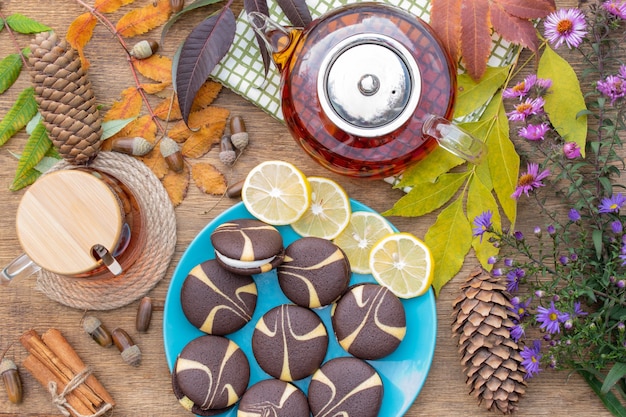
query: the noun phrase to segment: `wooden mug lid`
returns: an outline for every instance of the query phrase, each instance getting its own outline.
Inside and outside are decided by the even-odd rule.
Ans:
[[[16,227],[18,238],[23,249],[30,258],[43,269],[62,275],[78,275],[93,270],[99,263],[91,254],[93,245],[100,244],[112,252],[120,237],[123,218],[118,198],[107,185],[93,174],[83,170],[61,170],[43,176],[32,185],[23,196],[17,211]]]

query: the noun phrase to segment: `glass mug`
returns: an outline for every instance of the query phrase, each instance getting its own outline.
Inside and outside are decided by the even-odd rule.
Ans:
[[[124,183],[112,175],[93,168],[79,168],[60,170],[45,175],[39,179],[26,191],[19,204],[16,217],[16,229],[19,242],[24,252],[6,265],[0,273],[0,284],[8,284],[29,276],[42,269],[62,276],[81,279],[102,279],[122,274],[135,262],[145,245],[144,218],[136,197]]]

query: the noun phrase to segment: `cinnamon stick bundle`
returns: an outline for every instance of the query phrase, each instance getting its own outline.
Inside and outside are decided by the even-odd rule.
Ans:
[[[49,329],[40,337],[36,331],[31,329],[20,336],[20,341],[29,353],[22,365],[48,390],[57,392],[51,392],[55,405],[68,411],[75,416],[83,415],[98,416],[111,408],[114,404],[112,397],[89,370],[63,335],[56,329]]]

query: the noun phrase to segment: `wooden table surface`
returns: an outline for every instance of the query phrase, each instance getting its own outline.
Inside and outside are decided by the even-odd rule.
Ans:
[[[139,335],[134,329],[138,301],[114,310],[94,313],[110,328],[119,326],[128,330],[143,352],[143,363],[136,369],[123,363],[116,348],[101,349],[82,330],[80,322],[84,312],[61,305],[34,289],[36,281],[33,277],[16,285],[0,288],[0,351],[12,344],[7,353],[19,364],[27,354],[17,340],[29,328],[42,332],[52,327],[60,330],[109,391],[117,403],[111,416],[190,416],[179,404],[172,392],[169,372],[165,358],[162,333],[163,313],[156,311],[149,332]],[[252,142],[234,167],[222,170],[230,182],[242,179],[252,166],[266,159],[282,159],[296,164],[308,175],[327,176],[339,182],[352,198],[365,202],[379,213],[387,209],[403,194],[384,182],[353,179],[334,175],[315,163],[299,149],[283,125],[231,91],[223,89],[216,103],[245,118]],[[478,263],[470,256],[458,276],[444,288],[436,302],[438,328],[434,360],[424,387],[406,416],[487,416],[492,414],[478,407],[476,401],[469,396],[450,326],[453,301],[458,294],[460,283]],[[562,372],[545,371],[530,382],[526,395],[521,400],[518,416],[606,416],[610,415],[580,377]],[[192,184],[183,203],[176,208],[177,238],[175,253],[165,276],[149,294],[158,303],[164,303],[173,271],[189,243],[206,224],[238,201],[204,194]],[[133,80],[121,50],[101,24],[86,52],[92,64],[89,74],[99,103],[107,108]],[[11,153],[20,153],[27,136],[22,131],[0,149],[0,266],[22,253],[14,230],[16,209],[24,190],[14,192],[8,191],[18,162]],[[0,11],[6,16],[15,13],[22,13],[52,27],[64,36],[70,22],[85,10],[72,0],[42,2],[31,0],[0,1]],[[23,368],[24,400],[20,405],[9,404],[5,392],[0,392],[0,417],[61,415],[52,404],[48,394]],[[201,10],[190,15],[172,29],[162,53],[171,57],[177,44],[208,12]],[[388,218],[398,229],[423,237],[435,216],[420,218]],[[0,117],[4,116],[20,91],[31,83],[28,75],[24,72],[15,85],[0,97]],[[6,30],[0,33],[0,58],[16,50]],[[521,223],[532,218],[532,207],[521,205]],[[219,164],[215,148],[202,159]],[[27,46],[28,36],[18,35],[19,47]],[[574,1],[562,0],[558,4],[574,5]],[[120,13],[111,16],[114,22]],[[137,0],[137,4],[149,2]]]

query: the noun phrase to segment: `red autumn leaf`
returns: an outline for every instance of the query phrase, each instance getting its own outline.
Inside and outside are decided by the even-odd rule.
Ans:
[[[170,58],[160,55],[153,55],[148,58],[139,60],[133,60],[133,65],[143,76],[162,83],[170,84],[172,81],[172,61]]]
[[[452,58],[453,62],[457,62],[459,54],[459,42],[461,30],[461,0],[441,0],[437,1],[433,1],[431,10],[430,25],[435,31]]]
[[[508,41],[536,50],[538,43],[537,33],[530,19],[543,18],[555,9],[554,0],[431,0],[431,17],[430,24],[454,58],[455,53],[460,51],[462,61],[469,75],[476,80],[482,77],[487,64],[492,45],[492,30]]]
[[[84,54],[84,48],[92,37],[94,29],[97,23],[97,20],[95,16],[89,12],[87,12],[77,17],[70,25],[66,34],[66,40],[72,48],[76,49],[79,55],[83,69],[87,69],[90,64]]]
[[[116,11],[123,6],[131,3],[135,0],[96,0],[94,4],[94,8],[99,11],[103,13],[112,13]]]
[[[116,29],[120,35],[128,37],[136,36],[147,32],[167,22],[172,10],[170,4],[170,0],[158,0],[154,2],[149,2],[146,6],[130,11],[119,20],[116,25]]]
[[[137,87],[129,87],[122,91],[120,100],[113,103],[111,107],[104,117],[105,121],[130,118],[138,116],[141,110],[142,104],[142,98]]]

